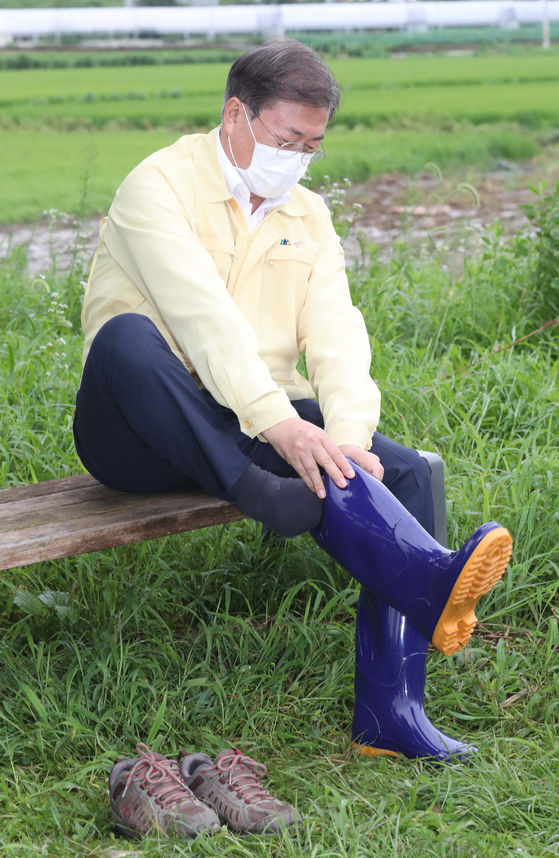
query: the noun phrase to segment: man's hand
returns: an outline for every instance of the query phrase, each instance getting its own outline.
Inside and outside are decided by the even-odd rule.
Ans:
[[[380,462],[379,458],[373,453],[364,450],[360,447],[355,445],[341,445],[339,448],[345,457],[350,457],[360,467],[378,479],[382,481],[384,473],[384,469]]]
[[[296,417],[280,422],[261,433],[274,448],[297,472],[309,488],[317,494],[319,498],[325,498],[326,494],[319,468],[321,466],[340,488],[346,488],[346,478],[353,478],[355,473],[339,447],[333,442],[324,430],[301,418]],[[359,448],[347,445],[349,451],[358,450],[366,456],[370,455]]]

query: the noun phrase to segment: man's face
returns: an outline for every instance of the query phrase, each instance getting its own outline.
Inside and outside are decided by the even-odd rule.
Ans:
[[[243,106],[239,99],[234,97],[227,102],[223,116],[222,129],[229,136],[237,164],[240,168],[245,169],[250,165],[256,141],[265,145],[277,148],[279,144],[290,143],[297,149],[311,151],[319,147],[324,135],[329,116],[329,108],[319,108],[303,104],[279,101],[272,107],[261,111],[259,118],[251,119],[251,111],[248,105]],[[227,140],[222,138],[222,144],[227,155],[232,160]]]

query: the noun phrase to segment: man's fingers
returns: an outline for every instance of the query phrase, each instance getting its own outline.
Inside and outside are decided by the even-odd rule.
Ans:
[[[355,475],[351,464],[340,449],[328,438],[324,446],[336,465],[346,478],[350,479],[354,477]]]
[[[325,498],[326,494],[322,478],[320,472],[318,464],[315,458],[312,454],[307,454],[306,456],[301,458],[301,462],[312,484],[311,486],[320,498]]]
[[[316,491],[313,481],[311,477],[304,466],[301,461],[293,461],[289,463],[294,468],[310,490],[314,492]]]
[[[315,454],[318,462],[325,471],[334,481],[339,488],[346,488],[347,483],[343,473],[331,456],[324,449],[319,451]]]
[[[375,454],[367,453],[368,459],[368,469],[370,473],[378,479],[382,480],[384,473],[384,469],[380,462],[379,458]]]
[[[355,459],[357,464],[373,476],[382,481],[384,474],[384,469],[380,462],[378,456],[367,451],[363,451],[362,455]]]
[[[343,453],[328,437],[323,443],[324,450],[327,455],[327,459],[321,459],[320,464],[332,478],[339,487],[345,487],[345,481],[343,477],[350,479],[355,476],[352,466]]]

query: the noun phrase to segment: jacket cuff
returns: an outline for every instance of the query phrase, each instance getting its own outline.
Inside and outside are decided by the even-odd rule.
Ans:
[[[358,446],[368,451],[372,445],[372,434],[371,429],[365,424],[357,421],[339,420],[333,424],[325,427],[325,431],[338,447],[345,444]]]
[[[284,389],[279,389],[269,393],[252,403],[241,411],[238,416],[241,431],[248,436],[253,438],[280,422],[299,416],[297,411],[291,404]],[[265,441],[264,437],[259,439]]]

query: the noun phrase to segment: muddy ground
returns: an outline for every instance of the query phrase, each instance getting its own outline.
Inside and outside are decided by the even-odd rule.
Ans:
[[[381,175],[365,184],[353,186],[346,194],[346,211],[351,211],[354,202],[363,207],[344,243],[349,265],[361,254],[358,236],[365,237],[370,242],[379,246],[381,254],[388,253],[393,242],[402,236],[433,253],[444,253],[452,266],[458,266],[466,254],[475,253],[480,244],[479,233],[498,218],[504,229],[504,239],[530,226],[522,206],[535,198],[530,186],[559,180],[559,163],[547,163],[544,169],[537,163],[522,167],[502,161],[497,170],[481,175],[469,175],[466,181],[446,180],[429,173],[411,177],[394,174]],[[0,258],[6,256],[15,245],[24,245],[27,249],[29,273],[36,274],[48,271],[53,260],[58,268],[66,269],[74,257],[78,227],[83,254],[93,254],[97,246],[99,216],[87,220],[79,226],[71,219],[51,216],[50,223],[47,218],[33,225],[27,224],[0,226]]]

